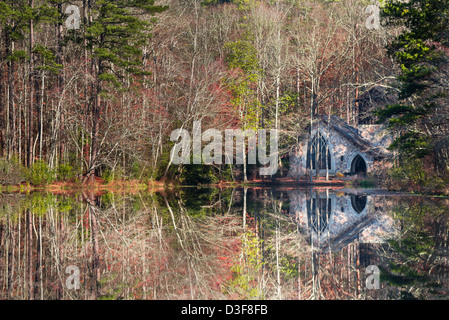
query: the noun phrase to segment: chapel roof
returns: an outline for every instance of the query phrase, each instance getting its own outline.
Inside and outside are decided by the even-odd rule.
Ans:
[[[358,132],[358,130],[351,126],[341,118],[335,115],[319,115],[318,120],[323,122],[325,125],[329,125],[331,129],[337,132],[349,141],[353,143],[361,152],[368,153],[378,157],[386,157],[385,151],[384,153],[381,148],[375,146],[367,140],[362,137]]]

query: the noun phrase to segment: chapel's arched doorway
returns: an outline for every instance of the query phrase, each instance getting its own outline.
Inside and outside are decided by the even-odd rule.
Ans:
[[[353,160],[351,164],[351,174],[366,174],[367,170],[367,166],[365,160],[359,155],[357,155]]]
[[[357,195],[353,194],[349,197],[351,198],[351,203],[353,210],[359,214],[365,209],[367,202],[367,196],[365,195]]]

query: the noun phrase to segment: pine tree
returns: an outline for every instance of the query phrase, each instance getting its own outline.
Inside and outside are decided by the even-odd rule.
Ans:
[[[382,15],[386,20],[386,25],[404,27],[404,31],[391,42],[388,47],[388,53],[395,58],[401,70],[398,80],[400,93],[399,98],[399,103],[388,106],[376,112],[379,117],[379,121],[387,123],[392,130],[398,133],[398,137],[391,146],[392,149],[397,149],[404,159],[417,158],[422,158],[429,155],[433,158],[435,168],[440,171],[446,170],[449,157],[449,142],[448,135],[449,121],[448,98],[447,94],[449,85],[446,80],[449,72],[449,0],[412,0],[405,2],[400,2],[396,0],[388,0],[384,5]]]
[[[1,53],[2,62],[0,74],[3,74],[3,61],[7,62],[6,63],[8,95],[5,99],[6,102],[3,104],[1,100],[3,97],[0,96],[0,116],[2,117],[2,145],[6,149],[8,159],[11,159],[15,151],[15,127],[14,116],[16,112],[15,101],[14,74],[15,76],[16,63],[26,56],[26,51],[16,49],[16,43],[23,40],[26,36],[26,32],[32,13],[27,1],[20,0],[18,1],[0,1],[0,25],[1,31],[4,41],[4,52]],[[5,115],[9,115],[7,120]],[[6,106],[8,109],[6,112]]]
[[[100,121],[101,121],[102,105],[101,97],[107,93],[108,89],[121,88],[126,75],[141,76],[146,75],[142,68],[142,47],[151,35],[151,27],[155,20],[152,16],[156,13],[166,10],[167,6],[154,6],[154,0],[121,0],[117,1],[97,0],[92,7],[93,20],[86,29],[87,48],[92,51],[92,57],[95,61],[96,67],[96,84],[94,101],[92,109],[92,117],[93,123],[90,167],[87,175],[93,178],[93,172],[98,164]]]

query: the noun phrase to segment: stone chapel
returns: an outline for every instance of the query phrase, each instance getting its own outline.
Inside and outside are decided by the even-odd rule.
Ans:
[[[299,138],[299,142],[295,147],[290,155],[289,177],[296,179],[308,176],[330,176],[365,175],[369,173],[375,173],[377,169],[388,166],[391,153],[387,148],[392,143],[392,136],[382,125],[374,124],[373,119],[362,115],[362,111],[369,104],[389,103],[385,98],[372,101],[373,97],[379,96],[378,89],[372,91],[369,100],[361,98],[356,101],[359,111],[357,129],[336,115],[317,115],[312,124],[308,129],[306,134]]]

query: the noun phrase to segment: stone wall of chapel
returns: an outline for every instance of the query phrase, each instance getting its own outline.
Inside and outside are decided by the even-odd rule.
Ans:
[[[388,153],[390,152],[386,148],[393,142],[393,138],[390,132],[382,125],[359,125],[358,131],[362,138],[368,141],[373,145],[382,149],[383,152]]]
[[[371,168],[373,167],[373,159],[371,155],[363,153],[350,141],[340,134],[334,131],[328,132],[328,128],[324,125],[320,125],[319,129],[324,137],[329,141],[332,158],[332,163],[333,167],[329,172],[331,175],[350,173],[352,160],[358,155],[361,155],[364,159],[366,163],[368,172],[371,172]],[[289,176],[293,178],[303,177],[307,174],[306,166],[307,154],[307,138],[306,141],[301,142],[297,147],[290,155],[290,165]],[[311,135],[315,136],[318,130],[315,128]],[[320,175],[324,175],[322,171]]]

